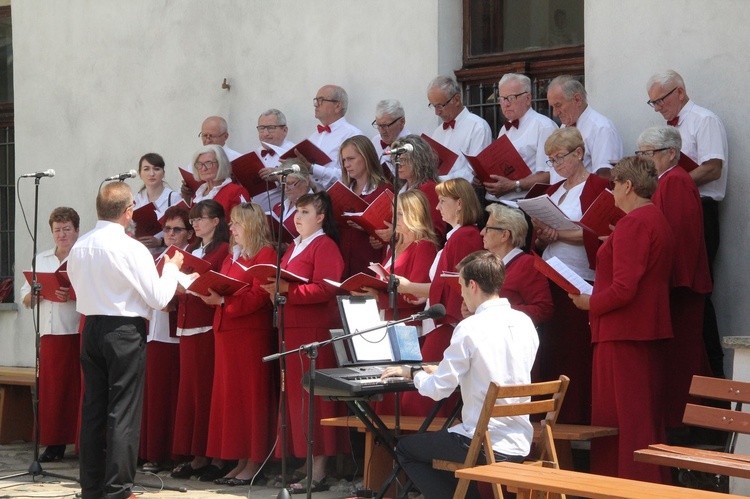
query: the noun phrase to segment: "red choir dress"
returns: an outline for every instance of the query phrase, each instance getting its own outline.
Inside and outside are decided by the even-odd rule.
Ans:
[[[537,328],[552,318],[554,310],[549,282],[540,272],[535,269],[533,256],[519,250],[506,264],[506,270],[505,279],[499,292],[499,296],[508,299],[512,308],[528,315]]]
[[[589,310],[593,345],[592,402],[591,424],[618,428],[618,436],[594,439],[591,444],[591,473],[662,483],[664,468],[634,461],[633,452],[654,443],[665,441],[664,420],[664,370],[662,355],[665,341],[673,336],[669,310],[669,286],[675,248],[672,231],[665,217],[656,206],[649,204],[632,211],[618,222],[615,231],[603,244],[597,255],[597,273]]]
[[[300,253],[290,260],[298,240],[289,247],[282,260],[282,268],[302,277],[309,278],[309,283],[289,283],[287,302],[283,309],[286,349],[290,350],[308,343],[330,339],[330,329],[341,328],[341,320],[335,296],[338,290],[322,281],[326,279],[340,282],[344,266],[338,247],[333,240],[322,233],[314,237]],[[292,456],[305,458],[307,451],[307,434],[308,394],[302,386],[302,378],[309,368],[309,360],[303,352],[298,356],[288,356],[286,363],[287,414]],[[348,451],[349,442],[346,428],[324,427],[320,426],[320,419],[346,415],[346,406],[341,402],[323,401],[321,397],[314,397],[314,445],[313,454],[329,456]],[[316,363],[317,370],[337,367],[333,347],[320,348]],[[276,453],[280,456],[280,445]]]
[[[273,353],[276,345],[272,325],[272,304],[267,293],[262,289],[259,280],[247,275],[247,267],[258,264],[276,264],[276,251],[271,247],[264,247],[252,258],[239,257],[236,261],[231,254],[227,256],[221,268],[221,273],[250,284],[235,295],[225,297],[224,305],[216,308],[213,324],[215,345],[215,365],[211,406],[207,455],[227,460],[248,458],[254,462],[263,462],[272,446],[275,437],[276,419],[276,394],[273,363],[263,363],[262,358]]]
[[[172,449],[179,384],[180,368],[179,353],[180,345],[176,334],[177,318],[177,311],[165,312],[155,310],[149,324],[149,334],[147,340],[146,370],[144,384],[143,405],[140,440],[139,458],[150,462],[159,463],[179,457],[172,454]],[[172,300],[176,306],[177,299]]]
[[[472,225],[454,227],[447,235],[447,242],[439,254],[435,273],[432,279],[429,292],[429,305],[442,304],[446,307],[446,315],[441,319],[435,319],[435,329],[424,336],[421,349],[424,362],[433,363],[438,363],[442,360],[444,351],[449,345],[455,325],[462,320],[461,307],[463,299],[441,276],[444,271],[455,272],[456,266],[463,258],[472,253],[483,249],[483,240],[477,227]],[[431,398],[424,397],[417,392],[408,392],[403,395],[403,412],[420,416],[427,416],[434,404]],[[453,408],[457,399],[455,393],[443,405],[439,414],[446,417]]]
[[[703,210],[699,192],[693,180],[687,172],[678,165],[664,172],[660,177],[657,189],[652,198],[654,205],[661,209],[674,233],[676,246],[679,250],[675,253],[670,295],[671,315],[674,338],[665,343],[665,356],[667,368],[667,427],[681,427],[684,408],[687,402],[699,403],[699,400],[689,396],[689,389],[693,375],[712,376],[703,336],[703,316],[706,294],[713,290],[703,231]]]
[[[178,297],[179,303],[178,307],[177,326],[181,330],[204,330],[196,334],[180,334],[180,378],[173,447],[173,453],[178,456],[207,456],[208,429],[214,369],[214,333],[212,328],[214,316],[214,307],[205,304],[199,297],[189,294],[183,294]],[[221,243],[209,253],[201,257],[211,263],[211,270],[219,271],[222,263],[228,252],[228,243]]]
[[[591,337],[588,313],[577,308],[569,298],[568,293],[550,281],[549,285],[554,307],[553,316],[541,333],[539,350],[537,356],[542,380],[554,380],[564,373],[571,381],[558,420],[560,422],[576,424],[589,424],[591,415],[591,364],[592,354]],[[602,191],[610,186],[609,180],[592,174],[587,177],[579,199],[581,211],[583,214]],[[591,269],[596,268],[596,253],[601,243],[595,235],[583,230],[583,247]],[[551,195],[560,188],[564,180],[548,188],[546,194]]]
[[[296,210],[296,206],[291,206],[285,209],[283,225],[284,231],[282,234],[282,243],[286,244],[290,244],[292,240],[299,235],[294,222],[294,213]],[[275,243],[278,239],[278,233],[275,231],[281,229],[281,227],[271,226],[271,233]],[[273,208],[273,211],[277,218],[281,216],[281,203],[277,203]]]
[[[246,188],[230,181],[227,182],[219,188],[217,192],[210,192],[204,195],[203,190],[206,188],[206,184],[202,184],[193,200],[193,204],[206,199],[212,199],[221,204],[224,210],[226,219],[229,220],[232,208],[243,202],[250,202],[251,198]]]
[[[430,215],[438,241],[441,245],[446,241],[447,225],[437,207],[438,201],[438,196],[435,190],[437,184],[434,180],[429,180],[415,188],[426,194],[425,195],[427,199],[430,211]]]
[[[369,234],[364,230],[354,228],[348,225],[345,221],[337,223],[340,238],[339,247],[345,265],[342,279],[345,279],[355,274],[362,272],[366,272],[369,265],[374,262],[380,262],[383,257],[383,248],[376,249],[371,246],[369,239]],[[371,192],[359,196],[370,205],[377,197],[388,189],[387,184],[382,184]]]
[[[425,239],[411,243],[396,259],[394,269],[394,274],[405,277],[412,282],[422,283],[429,282],[429,270],[436,257],[438,249],[434,243]],[[424,305],[414,305],[409,303],[404,299],[405,295],[399,294],[397,302],[397,312],[399,318],[411,316],[424,310]],[[384,394],[382,401],[372,404],[378,414],[395,414],[395,399],[394,394]],[[380,293],[378,297],[378,308],[385,311],[385,320],[394,320],[393,310],[389,306],[389,297],[387,293]],[[381,265],[390,271],[390,250]],[[420,325],[422,322],[406,322],[407,325]],[[415,416],[418,414],[407,414],[402,409],[401,414],[409,416]]]

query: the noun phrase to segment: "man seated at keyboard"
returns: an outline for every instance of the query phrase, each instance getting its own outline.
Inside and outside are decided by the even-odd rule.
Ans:
[[[460,385],[463,403],[461,423],[446,430],[411,435],[401,439],[396,449],[401,466],[427,499],[451,498],[458,482],[452,473],[433,469],[432,459],[464,462],[491,380],[504,385],[528,384],[539,341],[533,323],[524,313],[512,310],[508,301],[497,295],[505,276],[505,269],[500,257],[485,250],[468,255],[458,265],[462,295],[466,305],[473,314],[460,322],[454,331],[449,347],[444,352],[443,360],[437,365],[411,366],[390,366],[384,372],[382,377],[397,376],[412,378],[420,394],[438,400],[448,397]],[[528,417],[491,418],[489,428],[496,461],[522,462],[529,453],[533,430]],[[479,497],[477,486],[473,481],[467,497]]]

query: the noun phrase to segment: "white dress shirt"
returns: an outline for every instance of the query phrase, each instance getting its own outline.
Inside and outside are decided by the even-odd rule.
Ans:
[[[266,154],[265,157],[262,153],[265,149],[262,145],[255,150],[256,153],[266,168],[274,169],[278,167],[280,163],[279,157],[295,146],[294,143],[286,139],[280,146],[273,146],[274,154]],[[277,183],[276,187],[271,188],[266,192],[257,195],[252,198],[252,202],[261,206],[264,211],[270,211],[281,199],[281,191]]]
[[[728,171],[728,145],[725,127],[719,118],[712,112],[695,104],[690,99],[680,111],[677,127],[680,132],[682,140],[682,151],[697,163],[700,164],[710,159],[719,159],[723,161],[720,178],[702,185],[698,186],[701,196],[708,197],[720,202],[725,197]]]
[[[41,335],[63,335],[78,334],[80,315],[76,310],[76,302],[71,300],[63,303],[59,302],[54,302],[43,299],[39,301],[40,311],[40,319],[39,330]],[[36,270],[38,273],[55,272],[63,262],[59,261],[55,253],[55,249],[51,249],[37,254]],[[21,290],[21,296],[24,297],[31,292],[31,286],[25,280]]]
[[[342,143],[348,138],[357,135],[362,135],[362,132],[356,127],[348,123],[344,117],[329,125],[331,132],[325,132],[320,133],[315,131],[307,139],[324,152],[332,161],[325,165],[312,165],[312,176],[313,180],[325,189],[329,188],[336,180],[341,180],[341,169],[339,163],[339,149]]]
[[[538,335],[530,318],[521,312],[512,310],[506,298],[493,298],[482,303],[473,315],[461,321],[453,332],[450,344],[444,353],[442,360],[432,376],[421,370],[415,374],[414,383],[420,394],[438,400],[449,397],[459,385],[463,402],[461,423],[447,430],[472,439],[490,381],[503,385],[527,384],[531,382],[530,373],[539,344]],[[506,455],[523,456],[528,455],[534,431],[527,415],[489,419],[488,429],[494,450]],[[502,403],[524,401],[520,399],[505,399]]]
[[[380,162],[382,164],[386,164],[389,169],[395,178],[397,176],[395,168],[393,164],[391,155],[384,155],[384,150],[381,143],[382,139],[380,133],[371,138],[371,142],[372,142],[374,146]],[[412,133],[406,128],[403,128],[396,140],[398,140]]]
[[[548,138],[558,127],[556,123],[549,118],[530,108],[519,120],[519,125],[506,130],[505,126],[501,126],[498,138],[505,134],[518,152],[533,174],[550,171],[550,167],[546,163],[548,158],[545,152],[545,143]],[[515,200],[523,197],[525,192],[518,193],[513,190],[498,197],[488,193],[484,196],[490,201],[509,200]]]
[[[602,168],[611,169],[614,163],[618,162],[623,156],[623,148],[621,139],[613,123],[605,117],[588,106],[578,118],[576,125],[582,136],[585,144],[584,165],[589,172],[593,173]],[[550,181],[553,184],[563,179],[552,168]]]
[[[441,175],[439,178],[441,182],[450,178],[462,177],[471,183],[475,174],[463,154],[476,156],[492,142],[492,134],[489,124],[483,119],[465,108],[455,117],[456,125],[452,128],[443,129],[443,122],[439,125],[432,134],[432,138],[457,154],[458,158],[447,175]]]
[[[123,227],[118,223],[99,220],[93,230],[80,237],[69,253],[67,271],[77,296],[77,312],[86,315],[100,315],[151,318],[152,309],[163,309],[169,302],[176,291],[178,268],[173,264],[165,264],[161,278],[157,273],[153,258],[145,246],[136,240],[126,235]]]
[[[221,147],[224,149],[226,155],[230,162],[231,162],[243,155],[243,154],[236,151],[232,149],[225,145]]]
[[[322,228],[317,231],[307,238],[303,240],[301,236],[297,236],[294,240],[295,245],[292,253],[287,263],[303,252],[310,244],[312,241],[318,237],[325,235],[324,231]]]

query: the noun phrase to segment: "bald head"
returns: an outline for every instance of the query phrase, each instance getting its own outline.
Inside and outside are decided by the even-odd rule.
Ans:
[[[224,146],[228,138],[228,126],[226,121],[224,118],[217,116],[211,116],[205,119],[201,127],[201,132],[200,136],[204,145],[216,144],[217,145]]]
[[[113,182],[104,185],[98,193],[96,201],[96,206],[98,219],[118,223],[126,227],[132,218],[133,196],[129,185],[123,182]]]

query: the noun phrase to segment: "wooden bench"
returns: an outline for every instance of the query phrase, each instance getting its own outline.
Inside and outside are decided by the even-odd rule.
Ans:
[[[18,367],[0,367],[0,444],[6,444],[18,440],[31,441],[33,429],[33,411],[30,387],[35,387],[35,373],[34,368]]]
[[[456,477],[504,485],[518,490],[517,497],[520,499],[529,497],[529,489],[554,494],[567,494],[580,497],[606,499],[639,499],[643,498],[682,499],[686,498],[705,499],[739,498],[740,496],[705,491],[619,478],[584,473],[567,470],[523,465],[523,464],[505,462],[469,468],[456,471]]]
[[[366,433],[365,440],[364,473],[364,488],[375,488],[384,481],[391,469],[390,458],[385,452],[377,452],[377,444],[374,436],[359,419],[353,416],[343,416],[321,420],[322,426],[333,426],[355,428]],[[560,465],[563,469],[573,469],[571,441],[588,441],[594,438],[611,436],[615,436],[618,432],[617,428],[566,424],[556,423],[553,430],[553,435]],[[400,431],[418,431],[426,418],[411,416],[400,416]],[[438,431],[446,424],[446,418],[436,418],[428,428],[428,431]],[[379,416],[388,429],[395,429],[395,416]],[[535,431],[535,438],[539,438],[540,428],[539,423],[532,423]]]

